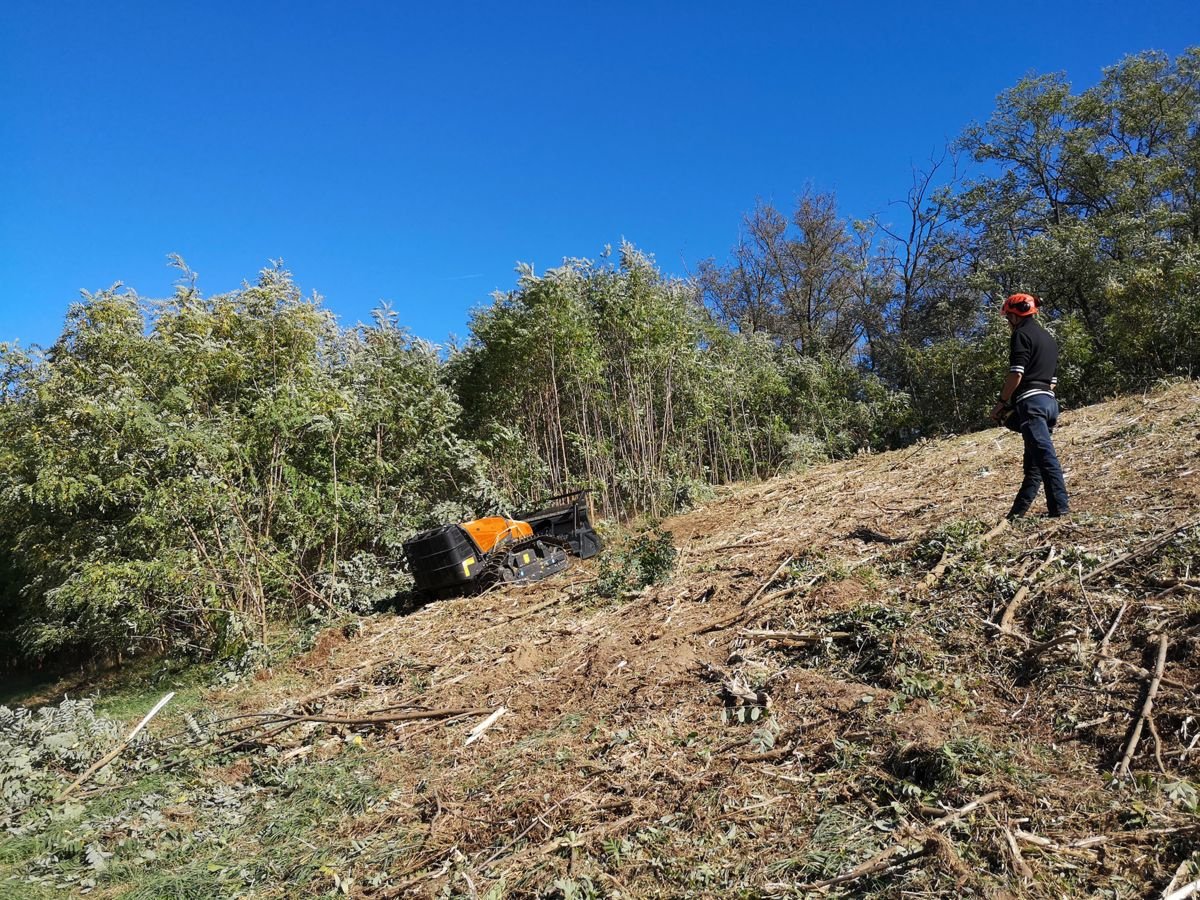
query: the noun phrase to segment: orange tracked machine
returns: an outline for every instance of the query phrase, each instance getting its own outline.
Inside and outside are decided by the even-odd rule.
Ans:
[[[418,534],[404,544],[404,553],[419,591],[435,596],[446,596],[483,589],[497,582],[530,582],[540,580],[567,568],[572,558],[587,559],[600,550],[600,539],[592,526],[586,502],[586,491],[575,491],[548,498],[540,509],[513,517],[492,516],[461,523],[444,525]]]

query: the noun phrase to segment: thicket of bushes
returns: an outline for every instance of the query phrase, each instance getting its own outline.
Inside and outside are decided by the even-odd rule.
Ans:
[[[87,296],[70,310],[62,337],[45,352],[0,344],[0,616],[7,660],[173,648],[203,656],[234,651],[261,636],[270,620],[352,598],[359,583],[386,591],[401,540],[423,525],[521,505],[562,484],[592,486],[605,514],[671,512],[714,483],[769,475],[791,466],[983,425],[1001,373],[1007,332],[994,311],[1003,295],[1019,289],[1045,297],[1044,319],[1062,344],[1061,395],[1068,404],[1089,402],[1175,374],[1194,375],[1200,360],[1200,48],[1173,59],[1151,52],[1121,61],[1093,88],[1076,95],[1061,75],[1031,76],[1000,96],[995,113],[916,177],[907,198],[870,222],[846,220],[832,195],[806,192],[788,214],[761,204],[745,220],[742,239],[726,261],[706,260],[693,280],[672,279],[630,244],[596,261],[574,260],[543,274],[522,268],[515,289],[475,312],[467,345],[444,353],[406,333],[386,310],[368,327],[344,328],[276,266],[239,292],[204,298],[187,272],[174,298],[151,302],[119,288]]]

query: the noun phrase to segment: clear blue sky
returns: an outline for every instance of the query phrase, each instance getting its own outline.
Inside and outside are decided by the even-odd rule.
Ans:
[[[391,300],[403,324],[432,341],[466,333],[467,311],[513,283],[516,260],[550,268],[566,256],[592,256],[624,237],[655,255],[665,270],[683,275],[705,256],[725,256],[756,197],[787,206],[806,184],[838,193],[843,213],[865,217],[904,195],[912,170],[971,121],[987,118],[996,94],[1028,72],[1064,71],[1081,88],[1125,54],[1158,48],[1174,55],[1200,40],[1200,2],[813,3],[479,3],[87,2],[8,0],[0,6],[0,340],[49,343],[78,292],[122,281],[147,296],[168,295],[175,274],[165,266],[168,252],[183,254],[208,294],[233,289],[273,258],[282,258],[306,290],[317,290],[346,325],[365,319],[380,300]]]

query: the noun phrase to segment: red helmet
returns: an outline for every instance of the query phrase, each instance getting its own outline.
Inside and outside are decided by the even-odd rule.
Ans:
[[[1034,296],[1023,293],[1017,293],[1008,297],[1003,303],[1002,310],[1003,316],[1011,313],[1021,317],[1033,316],[1038,310],[1038,301]]]

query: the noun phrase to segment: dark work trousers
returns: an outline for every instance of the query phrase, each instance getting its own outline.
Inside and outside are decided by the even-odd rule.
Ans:
[[[1069,510],[1069,501],[1062,470],[1054,449],[1051,436],[1057,422],[1059,407],[1055,397],[1048,394],[1037,394],[1019,401],[1006,424],[1010,429],[1021,433],[1024,442],[1023,481],[1009,513],[1009,518],[1023,515],[1027,512],[1044,483],[1048,510],[1051,516],[1061,516]]]

